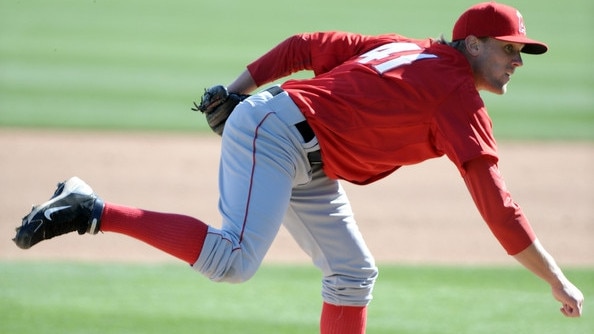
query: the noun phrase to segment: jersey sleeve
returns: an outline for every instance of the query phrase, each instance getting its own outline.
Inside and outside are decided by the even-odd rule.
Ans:
[[[440,105],[435,117],[435,144],[438,149],[444,152],[457,167],[463,176],[466,172],[464,166],[466,162],[470,161],[479,157],[488,157],[493,161],[497,162],[498,158],[496,141],[493,135],[491,120],[480,96],[474,87],[475,83],[468,81],[449,94],[447,98]]]
[[[535,235],[527,219],[523,213],[520,207],[512,198],[499,171],[496,163],[490,157],[482,157],[473,160],[465,164],[466,172],[463,177],[467,187],[481,215],[498,241],[510,255],[514,255],[520,252],[532,244],[535,239]]]
[[[365,35],[343,32],[318,32],[299,34],[289,37],[246,67],[258,86],[262,85],[303,70],[312,70],[316,76],[326,72],[365,50],[392,38],[388,35],[379,38]]]

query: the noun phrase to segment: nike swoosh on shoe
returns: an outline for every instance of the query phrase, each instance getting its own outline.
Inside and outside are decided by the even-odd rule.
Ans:
[[[59,211],[70,207],[70,205],[66,205],[68,206],[61,206],[47,209],[44,211],[44,215],[47,220],[52,221],[51,216],[54,213]]]

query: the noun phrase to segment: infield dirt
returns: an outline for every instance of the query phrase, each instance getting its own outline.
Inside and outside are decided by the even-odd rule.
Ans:
[[[140,242],[124,236],[108,233],[95,236],[71,234],[41,243],[26,251],[18,249],[11,240],[15,228],[33,204],[39,204],[50,197],[57,182],[74,175],[81,177],[106,201],[158,211],[172,212],[191,215],[217,227],[220,222],[217,210],[218,191],[217,182],[220,139],[214,135],[154,133],[123,133],[0,129],[0,182],[2,189],[0,196],[0,260],[142,261],[177,261],[171,257]],[[445,157],[428,161],[419,165],[403,168],[384,180],[364,187],[344,183],[352,203],[361,231],[379,263],[476,265],[513,264],[513,259],[506,255],[491,234],[479,215],[456,169]],[[514,199],[522,206],[542,242],[562,266],[594,266],[594,143],[500,142],[500,167]],[[281,262],[304,263],[310,261],[282,228],[265,260],[268,264]]]

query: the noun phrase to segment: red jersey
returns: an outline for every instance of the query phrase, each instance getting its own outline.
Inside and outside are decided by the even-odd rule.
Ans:
[[[389,35],[371,36],[341,32],[324,32],[292,36],[247,67],[258,86],[302,70],[313,70],[314,78],[288,81],[281,85],[304,114],[319,141],[326,174],[332,178],[339,178],[358,184],[366,184],[387,176],[400,167],[445,155],[455,164],[464,177],[468,171],[466,163],[485,156],[494,165],[498,159],[496,145],[487,111],[474,83],[473,73],[464,55],[453,48],[430,39],[416,40],[393,34]],[[530,244],[534,236],[517,205],[509,203],[509,195],[504,187],[494,186],[492,194],[473,194],[482,187],[468,186],[479,209],[506,249],[511,253],[517,252]],[[513,217],[520,217],[516,228],[512,223],[512,231],[499,232],[500,224],[494,222]],[[503,185],[497,173],[488,173],[480,178],[464,178],[476,182],[490,182],[497,185]],[[500,210],[492,210],[491,200],[503,201]]]
[[[388,175],[400,166],[413,164],[445,154],[463,171],[462,164],[481,155],[489,155],[496,159],[496,145],[491,132],[491,123],[474,83],[472,72],[464,56],[453,48],[427,40],[415,41],[394,34],[375,37],[334,32],[330,33],[303,35],[287,40],[273,51],[275,60],[272,66],[266,61],[258,61],[247,66],[257,83],[267,82],[296,71],[305,69],[314,71],[315,78],[289,81],[282,85],[304,114],[319,140],[326,174],[332,178],[340,178],[358,184],[366,184]]]

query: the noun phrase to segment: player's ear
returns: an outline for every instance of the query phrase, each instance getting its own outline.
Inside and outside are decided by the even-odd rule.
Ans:
[[[477,56],[479,54],[481,46],[481,42],[480,39],[473,35],[470,35],[465,38],[465,42],[466,52],[471,55],[473,56]]]

